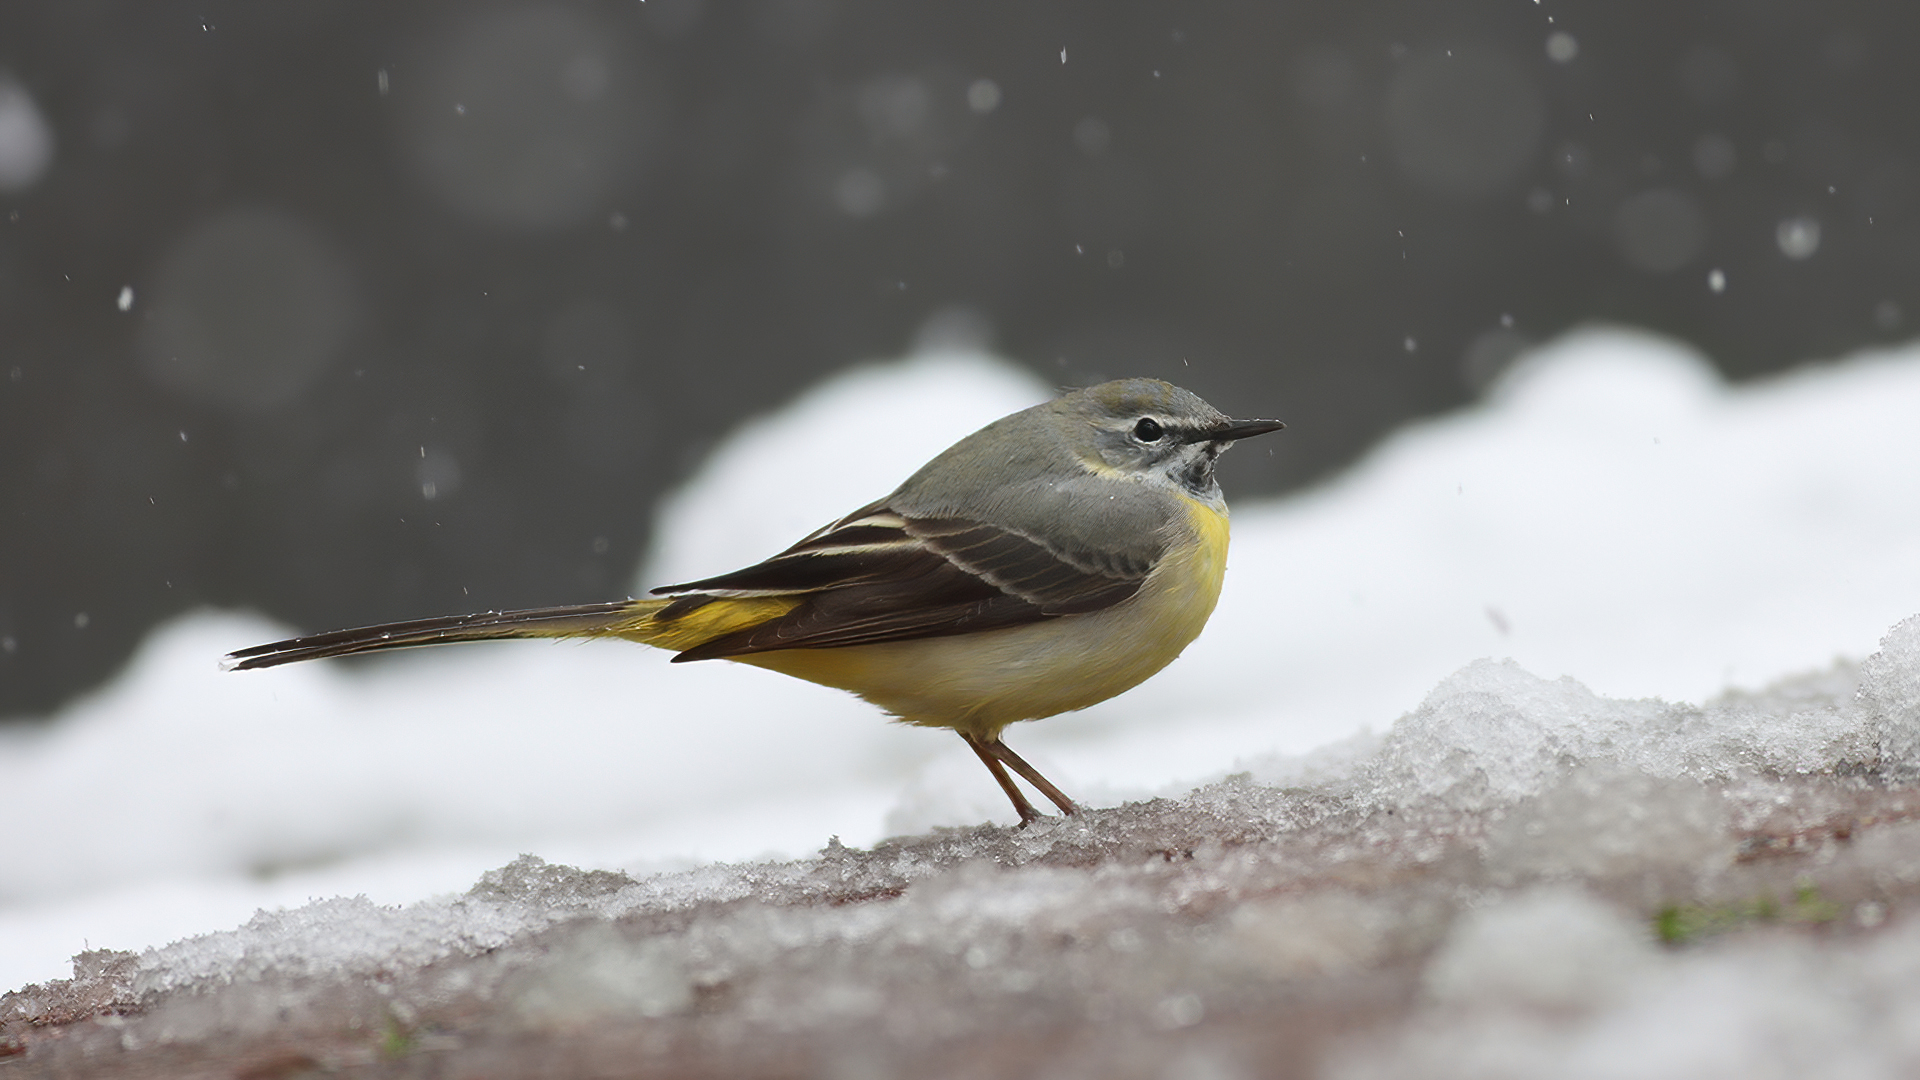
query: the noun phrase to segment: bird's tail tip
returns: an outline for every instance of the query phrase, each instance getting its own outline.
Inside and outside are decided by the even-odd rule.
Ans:
[[[302,636],[236,650],[221,659],[221,669],[229,671],[253,670],[299,661],[456,642],[508,638],[595,636],[617,636],[624,626],[662,602],[626,600],[602,603],[453,616],[375,625]]]

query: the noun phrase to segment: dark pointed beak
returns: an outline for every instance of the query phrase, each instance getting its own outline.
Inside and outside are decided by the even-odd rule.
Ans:
[[[1279,420],[1255,419],[1251,420],[1229,420],[1222,424],[1183,432],[1185,442],[1231,442],[1283,429],[1286,425]]]

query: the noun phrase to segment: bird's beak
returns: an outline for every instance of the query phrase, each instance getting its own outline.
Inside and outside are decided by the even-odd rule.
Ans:
[[[1219,425],[1191,430],[1185,433],[1185,442],[1230,442],[1283,429],[1286,425],[1282,421],[1262,419],[1248,420],[1229,420]]]

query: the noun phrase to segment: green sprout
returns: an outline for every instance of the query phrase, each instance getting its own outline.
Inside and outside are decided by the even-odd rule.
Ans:
[[[1783,903],[1773,896],[1765,895],[1742,901],[1714,904],[1670,904],[1659,909],[1654,916],[1654,930],[1663,943],[1678,945],[1757,924],[1781,922],[1802,925],[1819,925],[1837,920],[1843,913],[1839,905],[1823,897],[1814,882],[1803,878],[1796,886],[1791,900]]]

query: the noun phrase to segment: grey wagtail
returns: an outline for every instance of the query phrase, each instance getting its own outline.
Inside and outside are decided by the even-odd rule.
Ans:
[[[822,528],[766,561],[728,574],[652,590],[654,598],[427,619],[325,633],[239,650],[226,659],[234,670],[396,648],[495,638],[616,637],[675,651],[674,662],[725,658],[853,692],[908,724],[955,729],[986,765],[1026,825],[1040,815],[1007,773],[1009,766],[1068,815],[1076,804],[1000,740],[1009,724],[1084,708],[1133,688],[1166,666],[1198,635],[1217,604],[1230,535],[1226,505],[1213,473],[1217,458],[1233,441],[1282,429],[1279,420],[1232,420],[1187,391],[1156,379],[1127,379],[1081,389],[993,422],[932,459],[892,493]]]

